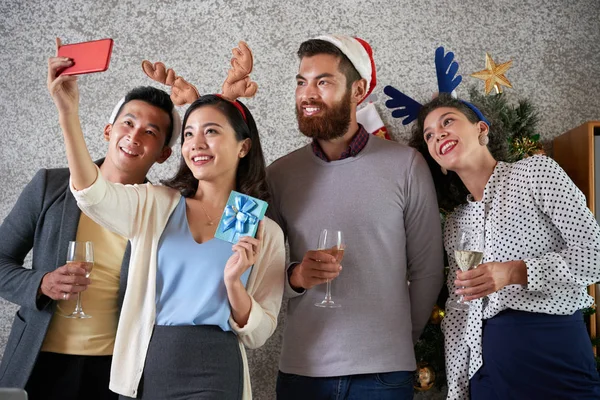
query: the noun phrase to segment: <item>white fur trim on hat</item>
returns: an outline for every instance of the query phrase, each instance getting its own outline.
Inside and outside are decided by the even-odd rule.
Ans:
[[[182,122],[180,116],[174,106],[171,112],[173,121],[173,125],[171,138],[168,144],[169,147],[173,147],[180,137],[181,126]],[[123,97],[117,104],[113,110],[109,120],[109,124],[114,124],[117,117],[117,114],[123,105],[125,101],[125,97]]]
[[[385,125],[373,103],[368,103],[362,108],[357,111],[356,115],[358,124],[361,124],[368,133],[373,133],[386,126]]]
[[[336,46],[350,61],[354,66],[362,78],[366,80],[367,83],[365,99],[372,90],[371,84],[375,73],[372,66],[372,60],[364,46],[355,38],[343,35],[323,35],[315,38],[315,39],[322,40],[329,42]]]

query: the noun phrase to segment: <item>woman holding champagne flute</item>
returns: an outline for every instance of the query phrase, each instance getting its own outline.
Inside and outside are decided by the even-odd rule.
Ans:
[[[452,212],[445,223],[444,241],[450,264],[448,283],[451,298],[443,324],[450,399],[566,399],[600,399],[600,383],[590,343],[580,309],[594,304],[587,292],[587,286],[600,280],[600,228],[586,205],[585,198],[566,174],[552,159],[538,155],[513,163],[508,163],[508,141],[500,123],[471,105],[444,93],[421,108],[410,143],[425,156],[435,181],[440,207]],[[481,241],[469,248],[459,248],[465,241],[465,235],[470,235],[471,244]],[[469,307],[452,307],[461,295]],[[471,264],[482,254],[483,263],[468,271]],[[457,256],[463,267],[457,272]]]

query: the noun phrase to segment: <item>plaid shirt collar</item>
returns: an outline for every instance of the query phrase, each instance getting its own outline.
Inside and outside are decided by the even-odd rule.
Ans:
[[[359,124],[359,130],[354,136],[349,144],[348,148],[342,153],[339,160],[342,160],[349,157],[353,157],[357,155],[366,145],[368,141],[369,137],[369,133],[365,130],[363,126]],[[312,144],[312,148],[313,152],[317,157],[326,162],[330,161],[316,139],[313,139]]]

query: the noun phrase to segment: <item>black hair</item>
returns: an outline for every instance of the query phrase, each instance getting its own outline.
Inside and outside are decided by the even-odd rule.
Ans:
[[[349,90],[354,82],[360,80],[361,76],[355,67],[345,54],[337,47],[333,44],[327,41],[319,39],[311,39],[302,43],[297,53],[298,56],[301,60],[305,57],[311,57],[320,54],[328,54],[336,56],[340,59],[339,70],[346,76],[346,85]]]
[[[458,175],[452,171],[447,171],[447,175],[443,174],[439,165],[429,153],[427,145],[423,135],[425,118],[435,109],[443,107],[450,107],[459,111],[472,123],[477,123],[479,119],[472,109],[465,105],[461,100],[453,98],[448,93],[443,93],[424,105],[420,110],[409,141],[409,145],[417,149],[424,157],[430,169],[435,185],[439,207],[449,212],[453,211],[457,206],[467,203],[467,196],[469,192]],[[487,146],[494,159],[498,161],[511,161],[511,155],[509,147],[509,135],[502,123],[500,118],[490,110],[482,109],[483,105],[475,105],[491,123],[488,134],[489,142]]]
[[[256,123],[247,107],[238,101],[245,113],[246,119],[245,121],[241,112],[231,102],[216,95],[211,94],[202,96],[191,104],[187,110],[183,119],[181,137],[181,144],[184,139],[183,134],[189,116],[197,109],[204,106],[212,106],[220,110],[225,116],[235,132],[238,141],[250,138],[251,144],[249,151],[239,162],[236,174],[236,191],[240,192],[265,201],[269,200],[269,192],[266,180],[265,162]],[[178,190],[185,197],[194,197],[198,187],[198,182],[185,162],[185,159],[181,156],[180,165],[174,177],[161,182],[165,185]]]
[[[115,122],[125,105],[129,102],[135,100],[143,101],[164,111],[168,114],[170,123],[167,132],[165,132],[165,142],[163,147],[168,146],[173,133],[173,126],[174,122],[172,113],[174,106],[169,94],[162,90],[149,86],[141,86],[133,89],[126,94],[124,101],[117,113],[115,120]]]

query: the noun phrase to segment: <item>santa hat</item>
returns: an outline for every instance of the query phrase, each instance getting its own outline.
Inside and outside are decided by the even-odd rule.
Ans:
[[[336,46],[350,61],[358,72],[360,76],[367,81],[366,93],[361,102],[369,96],[376,84],[376,70],[371,46],[367,42],[360,38],[341,35],[323,35],[315,38],[316,39],[326,41]]]
[[[180,134],[182,122],[180,116],[174,106],[171,111],[172,121],[172,134],[168,146],[173,147],[177,142],[180,138]],[[116,120],[117,116],[125,102],[125,97],[123,97],[117,104],[114,108],[109,120],[109,124],[114,124]]]

